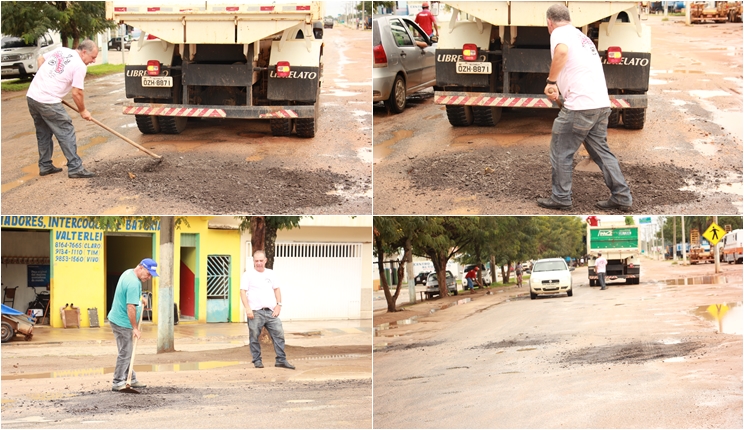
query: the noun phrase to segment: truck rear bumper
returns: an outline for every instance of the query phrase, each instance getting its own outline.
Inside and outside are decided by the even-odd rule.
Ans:
[[[291,106],[222,106],[162,104],[138,103],[126,103],[123,107],[123,113],[131,115],[164,116],[204,118],[231,118],[254,119],[268,119],[315,118],[315,105]]]
[[[459,92],[455,91],[435,91],[434,102],[441,105],[475,106],[492,107],[537,108],[559,108],[560,106],[556,103],[551,102],[544,94],[518,94],[496,93]],[[643,108],[647,107],[647,97],[644,93],[640,95],[609,95],[612,108],[622,109],[629,108]]]

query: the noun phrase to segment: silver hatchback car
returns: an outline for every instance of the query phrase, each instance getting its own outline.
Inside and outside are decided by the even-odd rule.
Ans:
[[[373,102],[384,102],[390,111],[394,113],[400,113],[406,108],[406,95],[434,86],[436,82],[435,55],[436,45],[414,21],[404,16],[383,16],[374,19],[372,24],[373,38]]]

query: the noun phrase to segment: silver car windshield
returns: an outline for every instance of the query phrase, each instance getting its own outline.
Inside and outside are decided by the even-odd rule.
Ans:
[[[561,261],[549,261],[547,262],[539,262],[535,263],[532,272],[542,272],[562,270],[566,270],[566,265]]]

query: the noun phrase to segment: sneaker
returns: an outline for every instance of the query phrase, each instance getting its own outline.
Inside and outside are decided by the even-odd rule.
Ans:
[[[295,368],[296,367],[287,362],[281,362],[275,364],[275,367],[280,367],[294,370]]]
[[[68,177],[71,178],[91,178],[96,176],[97,175],[93,172],[88,171],[87,169],[83,168],[83,169],[77,172],[73,173],[68,173]]]
[[[49,169],[44,171],[40,171],[39,174],[40,176],[44,176],[61,172],[64,169],[56,167],[52,165],[53,166]]]
[[[551,209],[562,210],[572,210],[572,204],[567,205],[556,202],[551,198],[541,198],[537,200],[538,206],[545,208]]]
[[[598,201],[595,206],[602,209],[609,210],[616,209],[624,212],[628,212],[632,209],[630,205],[623,205],[613,202],[610,199],[605,201]]]
[[[254,364],[255,369],[256,368],[264,368],[264,366],[262,362],[260,361],[256,362]]]
[[[112,391],[113,391],[117,392],[125,389],[126,387],[126,382],[123,382],[119,384],[114,384],[112,387]]]
[[[135,381],[130,384],[131,389],[132,388],[144,388],[148,385],[142,383],[138,381]]]

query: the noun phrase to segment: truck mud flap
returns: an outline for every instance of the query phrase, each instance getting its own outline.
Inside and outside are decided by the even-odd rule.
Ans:
[[[601,51],[600,55],[603,60],[603,68],[608,89],[630,90],[640,92],[647,92],[649,86],[651,54],[647,53],[623,52],[623,57],[621,63],[617,64],[608,64],[606,61],[606,51]]]
[[[521,94],[487,93],[459,92],[449,91],[435,91],[434,100],[434,104],[447,105],[525,108],[559,108],[559,105],[550,101],[544,94]],[[647,107],[647,97],[644,93],[639,95],[609,95],[612,108],[622,109],[629,108],[643,108]]]
[[[436,49],[436,74],[437,86],[442,87],[453,85],[460,87],[480,87],[489,88],[489,74],[458,74],[456,70],[456,62],[461,59],[462,49]],[[486,56],[482,54],[477,61],[487,61]],[[494,67],[493,73],[497,73]]]
[[[319,67],[292,67],[288,77],[280,78],[276,76],[275,66],[270,66],[267,97],[270,100],[288,100],[314,103],[316,99],[320,76]]]
[[[128,103],[123,106],[123,114],[201,118],[233,118],[254,119],[299,118],[315,118],[315,105],[297,106],[253,106],[249,107],[243,106],[193,105],[179,105],[136,103]]]

